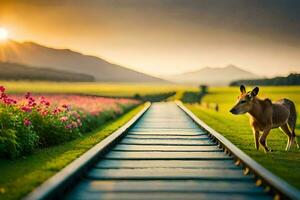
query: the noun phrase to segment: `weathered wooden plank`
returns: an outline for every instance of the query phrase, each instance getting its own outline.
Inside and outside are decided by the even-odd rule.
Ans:
[[[150,143],[142,144],[144,143],[131,143],[121,142],[118,144],[127,145],[149,145],[154,146],[152,145],[157,146],[159,145],[164,146],[181,146],[179,147],[184,146],[215,146],[216,148],[217,144],[216,143],[208,144],[210,143],[204,144],[176,144],[178,143],[174,144],[162,143],[158,143],[154,144]]]
[[[198,180],[191,181],[179,180],[169,181],[163,180],[165,181],[149,180],[151,181],[127,180],[114,181],[108,180],[84,180],[75,190],[79,191],[94,192],[158,192],[192,192],[215,193],[223,193],[246,194],[260,194],[264,193],[263,188],[261,187],[257,187],[253,181],[225,181],[227,180],[219,181],[206,180],[196,181]]]
[[[100,169],[94,168],[87,173],[87,178],[91,179],[102,180],[238,180],[243,181],[253,180],[253,176],[244,176],[242,170],[222,169],[223,170],[215,169],[202,169],[172,168],[172,170],[165,168],[150,168],[128,169]]]
[[[122,192],[114,193],[116,192],[102,193],[96,193],[82,192],[74,193],[68,196],[67,199],[71,200],[103,200],[101,199],[110,200],[166,200],[200,200],[198,199],[205,200],[220,200],[218,199],[227,200],[272,200],[272,196],[260,195],[231,194],[217,193],[214,194],[210,193],[187,193],[165,192],[167,193],[159,192],[151,192],[147,193],[143,192],[137,193],[126,192]]]
[[[241,170],[241,168],[234,165],[234,161],[232,160],[183,160],[179,162],[176,160],[158,160],[160,161],[154,160],[120,160],[102,159],[101,161],[97,163],[95,167],[98,168],[170,168],[171,171],[173,167],[174,168],[197,168],[218,169],[230,169]]]
[[[135,128],[143,128],[160,129],[171,129],[169,128],[174,129],[174,128],[183,129],[198,129],[198,127],[194,124],[190,124],[174,123],[167,123],[161,124],[163,123],[159,123],[155,124],[157,123],[152,124],[148,123],[139,123],[133,128],[137,129]]]
[[[190,120],[185,118],[177,119],[178,118],[171,120],[173,119],[159,118],[158,117],[153,119],[154,118],[145,118],[145,117],[141,119],[140,118],[139,123],[159,123],[157,124],[162,123],[162,124],[165,123],[171,123],[178,124],[176,123],[189,124],[194,124],[194,122]]]
[[[146,139],[157,139],[155,138],[164,139],[197,139],[195,140],[204,138],[209,139],[208,135],[206,134],[191,135],[185,134],[187,135],[182,134],[180,135],[162,134],[126,134],[125,138],[131,138]]]
[[[181,134],[163,133],[150,133],[152,132],[141,133],[135,132],[137,133],[129,133],[125,136],[139,136],[143,137],[152,136],[150,137],[155,136],[153,137],[158,136],[168,137],[166,136],[174,137],[193,137],[197,136],[202,137],[206,137],[204,136],[208,137],[208,135],[204,133],[190,134],[185,133]]]
[[[195,124],[195,123],[188,118],[186,118],[186,116],[175,118],[171,118],[169,119],[165,117],[161,117],[157,116],[155,117],[147,116],[149,117],[145,116],[139,120],[139,124],[140,122],[143,123],[174,123],[174,124],[178,123]]]
[[[269,196],[260,195],[252,196],[254,195],[234,194],[226,194],[196,193],[178,193],[180,194],[172,193],[129,193],[124,192],[120,193],[100,193],[102,194],[94,193],[81,193],[77,195],[75,194],[68,197],[67,199],[82,200],[99,200],[103,199],[110,200],[142,200],[140,199],[147,200],[163,200],[161,199],[168,200],[200,200],[198,199],[205,200],[220,200],[218,199],[227,200],[271,200],[273,199]]]
[[[131,130],[127,133],[130,134],[151,134],[155,135],[156,134],[173,135],[180,135],[195,136],[205,134],[205,133],[200,130],[196,131],[176,130],[168,131],[170,130],[162,130],[158,132],[158,131],[151,130],[137,131],[137,130],[135,131]]]
[[[201,136],[197,137],[193,136],[189,137],[185,136],[152,136],[154,135],[150,136],[140,136],[132,135],[128,135],[124,138],[129,139],[137,139],[154,140],[209,140],[211,139],[207,137],[209,136],[204,135],[206,136],[199,137]]]
[[[156,131],[179,131],[177,130],[186,131],[199,131],[199,129],[198,128],[188,127],[135,127],[130,130],[135,131],[142,131],[146,130],[147,132],[147,130]]]
[[[139,120],[139,124],[181,124],[190,125],[194,125],[196,124],[192,121],[188,119],[185,119],[181,118],[183,119],[170,120],[164,119],[166,118],[156,119],[143,118]]]
[[[112,159],[146,159],[173,160],[210,160],[221,159],[223,160],[230,159],[232,158],[227,155],[223,153],[225,152],[136,152],[116,151],[111,151],[103,158]]]
[[[170,132],[161,133],[153,132],[155,133],[147,132],[130,132],[132,133],[128,133],[127,136],[146,136],[144,137],[149,136],[162,136],[181,137],[199,136],[201,137],[205,136],[209,136],[207,134],[203,133],[172,133],[174,132],[170,133]]]
[[[214,145],[215,143],[209,140],[180,140],[176,139],[172,140],[163,140],[145,139],[127,139],[125,138],[121,140],[120,144],[140,144],[145,145],[149,144],[156,145],[183,145],[181,146],[188,145]]]
[[[216,151],[223,152],[223,150],[221,149],[219,149],[215,146],[176,146],[158,145],[126,145],[118,144],[120,145],[116,145],[112,150],[127,151],[165,151],[184,152],[199,152]]]

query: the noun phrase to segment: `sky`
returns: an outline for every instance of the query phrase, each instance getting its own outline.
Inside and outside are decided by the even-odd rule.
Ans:
[[[98,56],[111,62],[153,75],[162,76],[197,70],[207,66],[214,67],[222,67],[232,64],[256,74],[266,76],[285,75],[291,72],[300,72],[300,1],[296,0],[104,0],[91,0],[87,1],[73,0],[0,0],[0,26],[9,30],[9,38],[20,41],[33,41],[47,46],[59,48],[67,48],[87,54]]]

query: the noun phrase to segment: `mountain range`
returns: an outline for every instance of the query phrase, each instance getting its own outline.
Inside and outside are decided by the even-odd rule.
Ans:
[[[58,81],[79,82],[92,82],[94,81],[94,77],[90,75],[75,73],[60,70],[48,69],[49,68],[30,67],[25,65],[14,63],[0,62],[0,80],[14,80],[47,81]]]
[[[206,67],[196,71],[164,77],[162,78],[155,77],[115,64],[109,62],[96,56],[85,55],[81,53],[68,49],[59,49],[48,47],[32,42],[19,42],[10,40],[0,44],[0,62],[1,66],[0,71],[6,70],[0,78],[3,79],[6,73],[8,77],[14,77],[12,73],[25,75],[17,79],[28,78],[29,71],[33,74],[34,80],[38,80],[46,78],[45,80],[56,80],[63,81],[65,76],[66,77],[65,81],[72,81],[72,77],[74,77],[74,81],[85,81],[92,80],[100,82],[142,82],[149,83],[153,82],[160,83],[166,83],[170,82],[190,84],[224,85],[227,85],[233,81],[245,79],[256,79],[261,77],[233,65],[229,65],[222,68],[218,68]],[[44,73],[48,75],[37,77]],[[58,76],[59,73],[66,75],[64,76]],[[55,78],[56,74],[59,78]]]
[[[233,65],[228,65],[228,66],[220,68],[218,68],[206,67],[199,70],[165,77],[168,80],[179,83],[199,84],[216,85],[229,85],[232,81],[246,79],[256,79],[261,77],[259,76],[247,71]]]
[[[95,81],[110,82],[166,82],[165,80],[158,78],[115,64],[109,62],[103,59],[93,56],[86,55],[67,49],[57,49],[43,46],[33,42],[18,42],[10,40],[0,45],[0,62],[13,63],[17,63],[31,67],[52,69],[55,70],[62,70],[62,71],[85,75],[89,75],[94,77]]]

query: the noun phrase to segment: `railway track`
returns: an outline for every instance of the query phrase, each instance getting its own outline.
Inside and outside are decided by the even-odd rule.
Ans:
[[[138,115],[124,126],[76,160],[60,172],[51,178],[26,197],[27,200],[46,199],[135,199],[255,199],[300,199],[299,191],[295,189],[282,180],[272,174],[255,162],[227,140],[221,135],[209,127],[197,118],[180,103],[155,103],[151,106],[147,105]]]

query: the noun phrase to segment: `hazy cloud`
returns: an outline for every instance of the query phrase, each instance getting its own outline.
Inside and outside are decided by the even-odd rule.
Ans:
[[[206,66],[221,66],[232,63],[251,70],[257,73],[272,75],[292,71],[300,71],[300,16],[300,1],[294,0],[162,0],[105,0],[83,1],[78,0],[50,1],[34,0],[20,1],[6,1],[0,0],[1,4],[0,13],[0,23],[10,28],[13,36],[18,39],[29,39],[53,46],[69,47],[100,56],[117,63],[133,67],[138,70],[155,74],[186,71]]]

